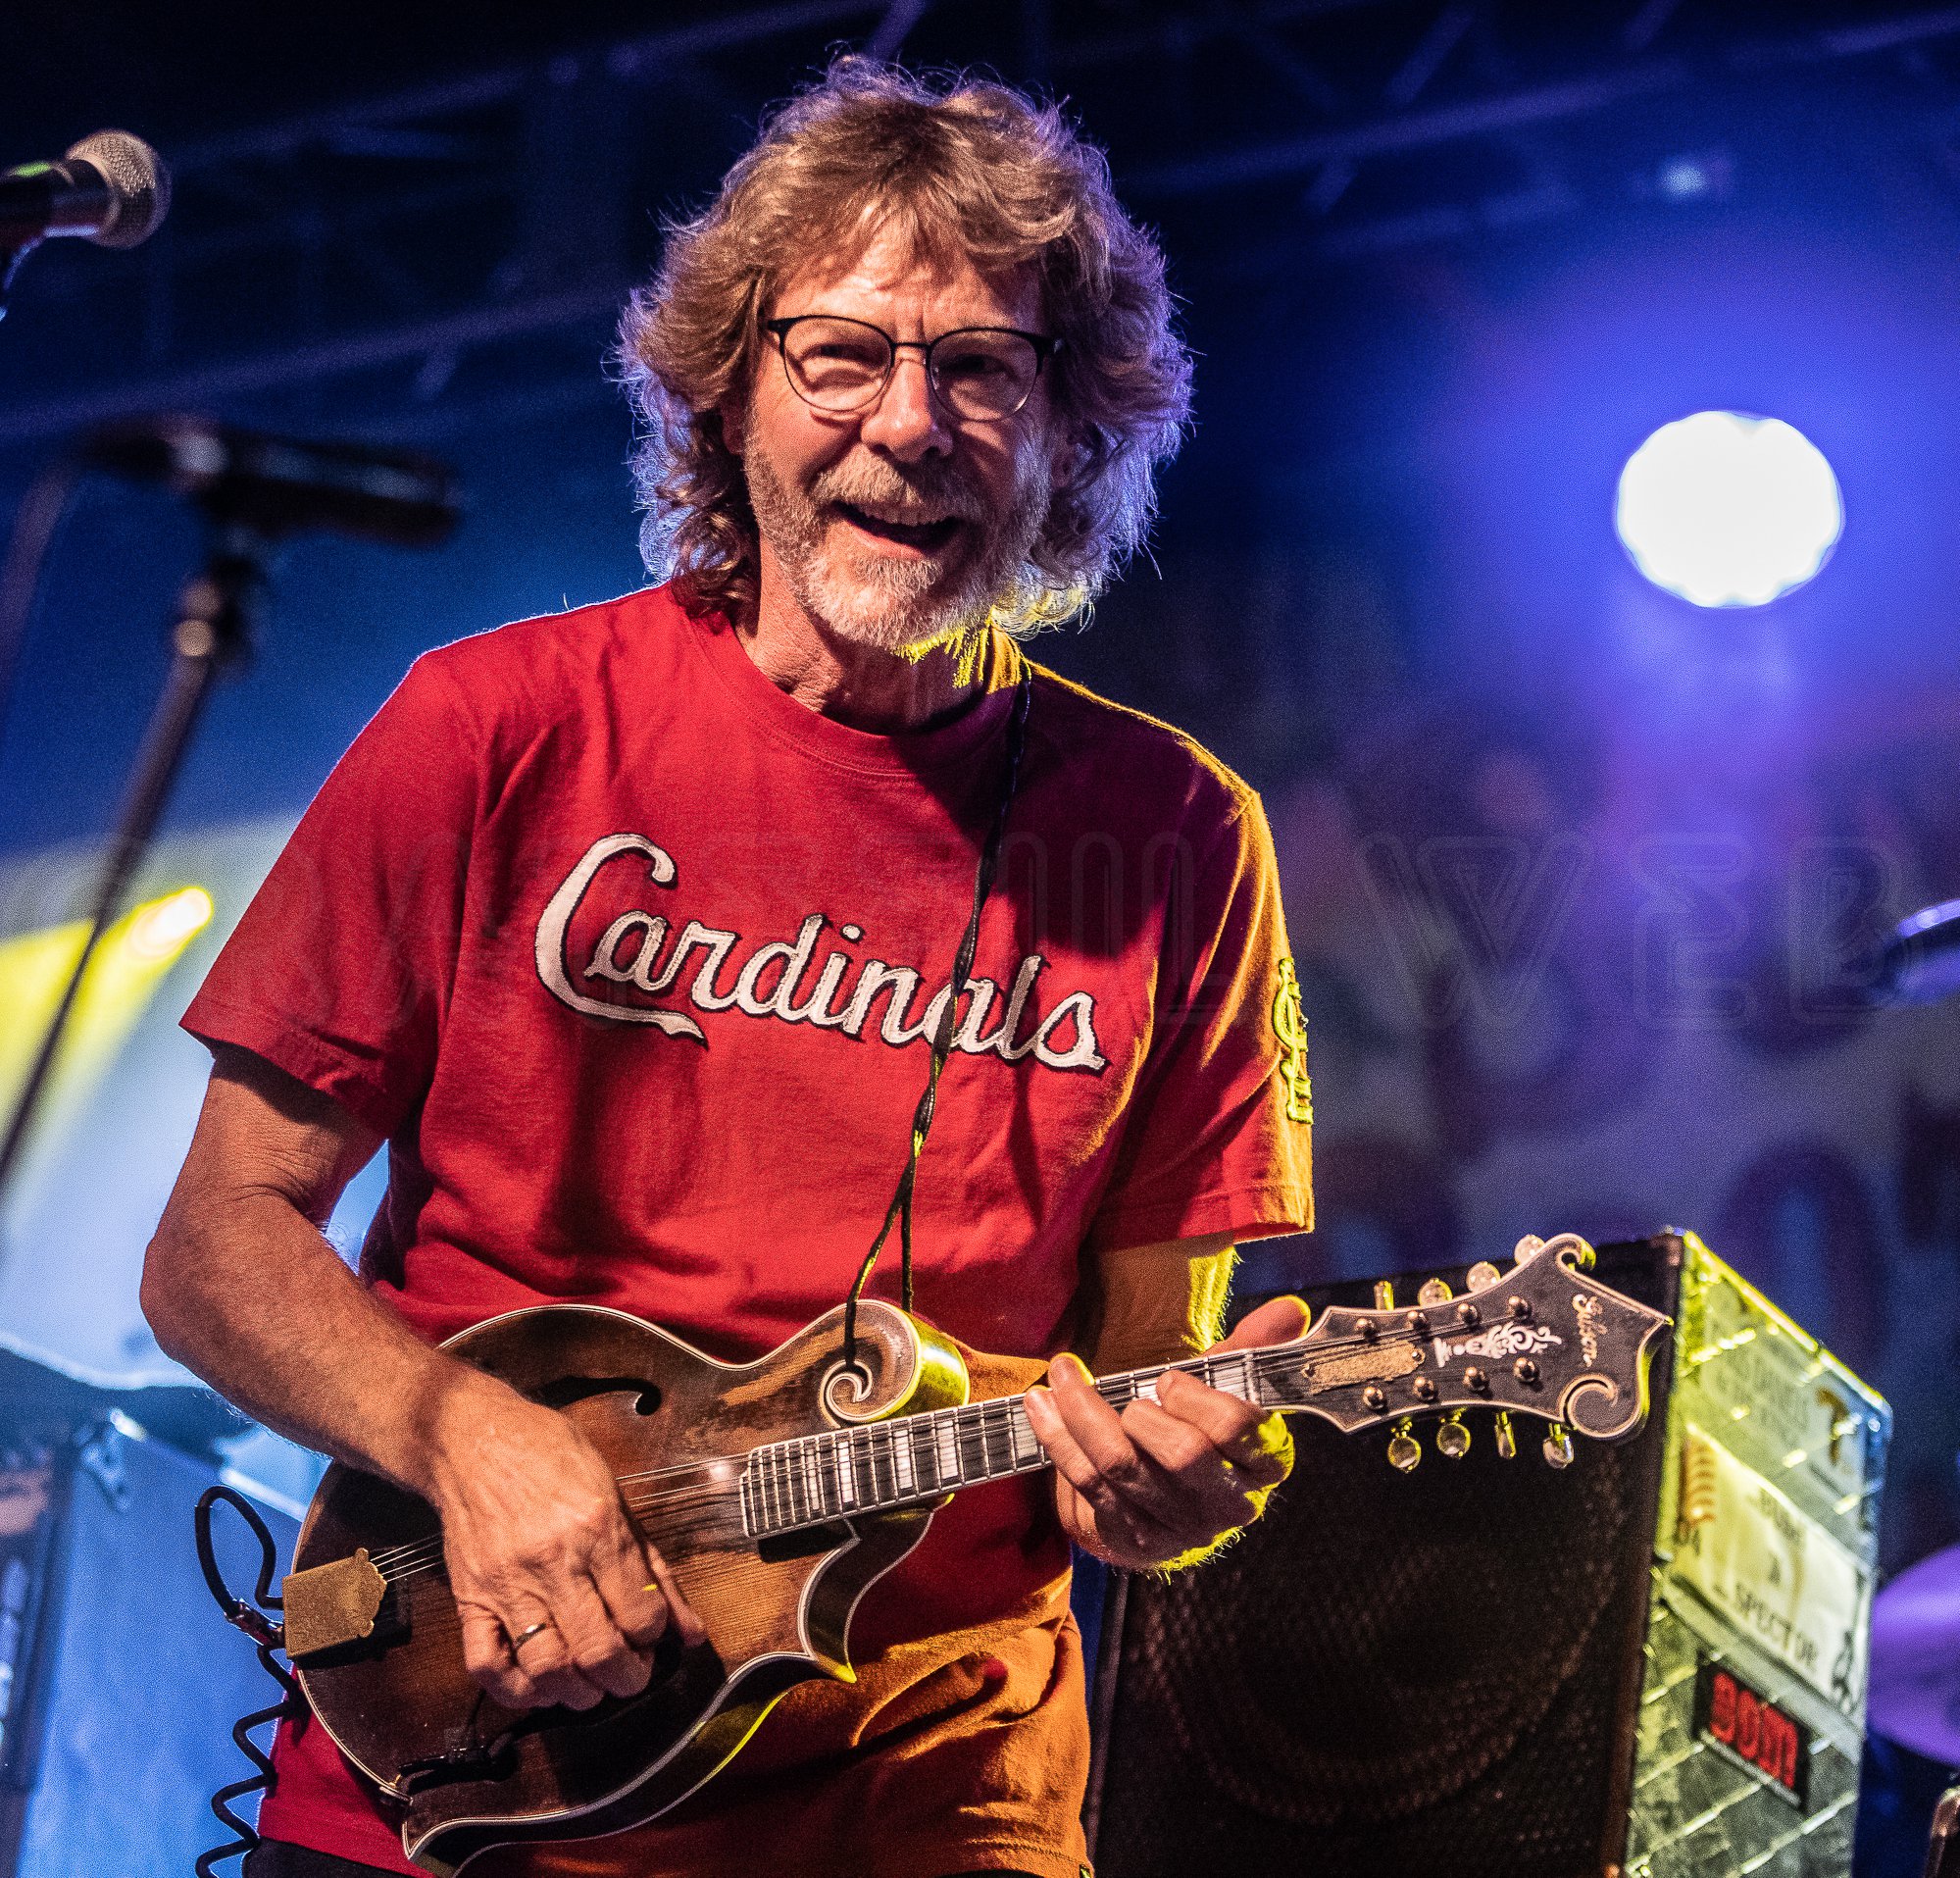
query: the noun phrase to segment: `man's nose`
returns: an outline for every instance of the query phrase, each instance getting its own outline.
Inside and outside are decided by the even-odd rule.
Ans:
[[[924,357],[908,349],[897,352],[890,375],[879,396],[861,421],[860,433],[863,441],[903,461],[915,461],[930,455],[945,455],[951,448],[951,434],[932,396]]]

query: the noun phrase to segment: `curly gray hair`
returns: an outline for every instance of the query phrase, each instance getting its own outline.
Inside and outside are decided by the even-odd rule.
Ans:
[[[633,458],[646,565],[693,610],[742,611],[755,602],[757,530],[740,462],[724,438],[719,407],[745,394],[774,298],[786,276],[818,252],[849,253],[894,224],[924,256],[963,255],[984,273],[1031,265],[1039,279],[1047,329],[1064,342],[1053,360],[1052,407],[1077,445],[1072,467],[1056,489],[1004,623],[1025,630],[1066,619],[1101,590],[1114,568],[1142,541],[1155,508],[1155,471],[1181,443],[1189,411],[1190,357],[1175,328],[1161,250],[1116,202],[1104,155],[1076,134],[1059,112],[1002,84],[956,77],[933,83],[892,68],[849,56],[770,118],[703,214],[672,226],[654,281],[633,295],[622,319],[617,365],[643,431]]]

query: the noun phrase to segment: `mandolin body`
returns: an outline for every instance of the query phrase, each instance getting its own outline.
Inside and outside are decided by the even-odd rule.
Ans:
[[[464,1332],[445,1347],[575,1420],[614,1469],[643,1533],[665,1559],[708,1635],[695,1647],[662,1646],[648,1690],[578,1714],[559,1707],[523,1714],[502,1709],[468,1676],[433,1510],[416,1497],[342,1464],[329,1467],[299,1536],[294,1574],[366,1551],[389,1581],[371,1635],[296,1657],[299,1679],[317,1719],[397,1811],[407,1854],[431,1872],[450,1874],[494,1845],[613,1833],[649,1820],[678,1803],[727,1762],[791,1686],[825,1674],[849,1681],[849,1616],[868,1586],[920,1543],[931,1506],[852,1515],[760,1547],[743,1529],[738,1457],[765,1443],[963,1403],[967,1372],[954,1345],[895,1308],[872,1300],[859,1309],[858,1353],[871,1381],[862,1391],[841,1367],[841,1309],[829,1313],[753,1364],[724,1365],[644,1321],[607,1309],[556,1305],[507,1314]],[[637,1491],[634,1477],[664,1472]]]

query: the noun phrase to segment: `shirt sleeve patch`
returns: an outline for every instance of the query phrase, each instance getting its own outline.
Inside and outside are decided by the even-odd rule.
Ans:
[[[1302,1009],[1299,983],[1291,957],[1282,957],[1279,963],[1279,983],[1270,1011],[1271,1024],[1282,1050],[1276,1069],[1283,1091],[1283,1108],[1288,1121],[1311,1126],[1313,1119],[1312,1091],[1307,1067],[1307,1022]]]

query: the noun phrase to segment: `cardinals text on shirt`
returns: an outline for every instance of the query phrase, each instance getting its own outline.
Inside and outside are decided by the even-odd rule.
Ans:
[[[832,948],[817,959],[829,919],[819,912],[805,916],[795,935],[750,945],[743,935],[690,919],[676,931],[666,916],[630,906],[612,920],[582,962],[569,956],[572,922],[604,869],[626,856],[639,856],[652,885],[671,889],[679,876],[674,857],[645,836],[621,832],[594,841],[550,897],[536,924],[535,960],[539,981],[554,997],[577,1012],[614,1022],[646,1025],[666,1035],[708,1042],[700,1024],[678,1004],[680,998],[700,1012],[728,1011],[864,1038],[880,998],[884,1009],[871,1035],[896,1048],[931,1037],[952,991],[945,985],[921,1001],[922,972]],[[1086,990],[1070,991],[1041,1014],[1038,982],[1046,962],[1039,953],[1028,953],[1006,989],[986,978],[968,979],[969,1001],[952,1041],[955,1050],[1014,1062],[1030,1056],[1050,1070],[1100,1072],[1108,1065],[1096,1040],[1094,999]],[[593,994],[579,985],[630,987],[653,997],[673,993],[673,1001],[656,1007]],[[845,921],[836,930],[847,943],[863,938],[862,928]]]

